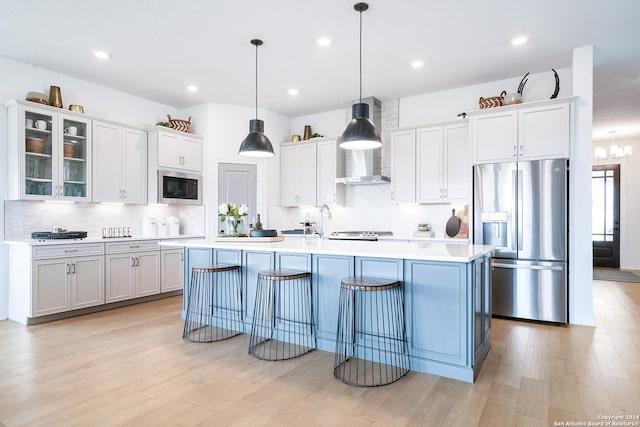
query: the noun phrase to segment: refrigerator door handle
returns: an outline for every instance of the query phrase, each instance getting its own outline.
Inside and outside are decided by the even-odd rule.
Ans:
[[[518,170],[516,166],[512,176],[512,189],[513,193],[511,201],[511,216],[509,219],[511,231],[511,250],[517,251],[518,247],[518,237],[517,233],[518,219],[518,209],[517,198],[518,192],[517,185],[519,181],[518,176]]]
[[[518,251],[523,250],[523,214],[524,210],[523,203],[523,172],[519,169],[517,173],[517,224],[517,247]],[[517,256],[521,256],[520,254]]]
[[[560,266],[550,266],[528,265],[509,264],[497,263],[492,263],[492,267],[504,268],[515,269],[520,269],[541,270],[545,270],[562,271],[564,267]]]

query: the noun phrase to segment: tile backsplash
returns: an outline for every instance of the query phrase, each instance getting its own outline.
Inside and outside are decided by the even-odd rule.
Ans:
[[[164,219],[172,216],[180,218],[180,234],[204,235],[204,206],[166,206],[126,205],[122,206],[91,203],[75,203],[71,204],[47,203],[36,201],[4,201],[5,219],[5,240],[16,240],[29,239],[32,231],[49,231],[54,227],[59,227],[72,231],[87,231],[88,237],[101,238],[103,227],[131,227],[131,236],[143,236],[143,218],[150,218]]]
[[[353,230],[358,231],[391,231],[396,235],[410,235],[416,230],[419,223],[430,223],[436,237],[441,238],[445,237],[445,230],[446,224],[454,208],[459,216],[462,212],[466,203],[455,204],[399,205],[394,203],[391,199],[391,186],[387,184],[373,185],[347,186],[346,207],[331,207],[332,219],[328,220],[325,212],[324,217],[324,228],[325,234],[335,231]],[[316,207],[293,208],[279,207],[269,207],[269,223],[264,227],[281,230],[300,228],[307,214],[311,220],[320,226],[320,209]]]

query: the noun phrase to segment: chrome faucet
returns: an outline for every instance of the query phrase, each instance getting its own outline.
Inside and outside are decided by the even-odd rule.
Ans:
[[[319,236],[321,240],[324,236],[324,218],[323,213],[326,208],[328,220],[329,219],[330,221],[332,218],[331,210],[327,204],[323,204],[320,209],[320,229]]]

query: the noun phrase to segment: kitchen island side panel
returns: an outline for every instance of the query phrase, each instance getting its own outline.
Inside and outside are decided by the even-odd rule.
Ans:
[[[243,305],[245,324],[245,331],[250,332],[253,316],[257,286],[258,273],[263,270],[273,269],[275,266],[275,252],[258,251],[244,250],[242,256],[243,274]]]
[[[314,297],[317,339],[318,348],[322,350],[331,352],[335,351],[335,341],[336,337],[339,299],[342,279],[346,277],[354,275],[355,269],[355,260],[353,256],[315,255],[312,256],[313,263],[314,291]]]

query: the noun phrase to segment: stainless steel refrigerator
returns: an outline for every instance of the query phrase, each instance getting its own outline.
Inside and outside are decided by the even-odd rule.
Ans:
[[[566,159],[555,159],[478,165],[474,166],[474,243],[494,245],[492,264],[492,311],[494,315],[534,320],[568,323],[567,287],[568,281],[567,263],[568,205],[568,164]]]

